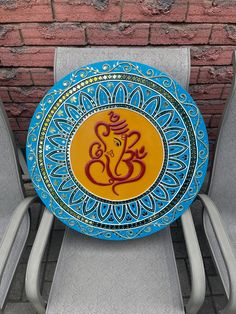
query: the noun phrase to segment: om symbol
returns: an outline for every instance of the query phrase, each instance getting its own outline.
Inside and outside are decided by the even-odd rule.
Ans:
[[[97,140],[90,145],[89,150],[89,155],[91,159],[85,164],[85,172],[88,179],[93,183],[100,186],[111,186],[112,190],[115,195],[119,195],[117,188],[120,185],[138,181],[145,175],[146,166],[143,160],[147,156],[147,152],[145,152],[145,146],[137,147],[141,137],[141,133],[136,130],[130,130],[128,124],[125,119],[121,119],[119,114],[117,114],[113,111],[108,112],[108,118],[109,122],[104,121],[100,121],[95,124],[94,130]]]

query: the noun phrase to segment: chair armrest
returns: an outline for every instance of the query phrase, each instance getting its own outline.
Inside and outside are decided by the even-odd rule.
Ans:
[[[2,278],[5,267],[13,244],[18,230],[20,226],[22,220],[26,211],[32,203],[39,199],[38,198],[37,196],[31,196],[33,197],[28,197],[22,200],[20,204],[16,207],[12,215],[11,219],[4,236],[0,245],[0,283]]]
[[[192,211],[188,210],[181,216],[181,219],[185,241],[189,260],[191,273],[191,293],[190,298],[186,306],[186,314],[194,314],[198,312],[204,301],[205,297],[206,287],[206,283],[204,267],[203,261],[195,229],[191,212]]]
[[[44,314],[45,312],[46,303],[41,294],[40,289],[40,272],[42,259],[44,255],[45,249],[46,248],[52,225],[54,217],[52,213],[45,209],[39,226],[31,252],[29,258],[26,271],[25,286],[26,293],[27,297],[34,307],[36,309],[37,313]]]
[[[199,194],[198,197],[201,201],[208,215],[214,232],[219,245],[220,250],[228,273],[229,281],[229,301],[224,310],[223,309],[223,313],[231,314],[236,313],[236,257],[230,242],[230,240],[221,221],[220,214],[216,206],[208,195],[203,194]]]

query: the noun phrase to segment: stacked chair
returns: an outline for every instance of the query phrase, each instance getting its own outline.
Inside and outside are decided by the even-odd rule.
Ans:
[[[236,56],[235,52],[233,56],[234,70],[234,78],[230,95],[227,102],[222,120],[218,137],[210,183],[207,195],[199,194],[199,198],[204,206],[204,212],[203,216],[204,228],[216,267],[222,280],[225,291],[228,298],[228,303],[224,311],[225,314],[236,314],[236,223],[236,168],[235,164],[236,156],[236,80]]]
[[[26,292],[29,299],[39,313],[62,314],[62,313],[99,314],[112,313],[141,314],[145,313],[178,314],[185,312],[169,227],[149,237],[130,241],[103,241],[85,236],[70,229],[66,229],[53,281],[47,306],[40,293],[39,285],[40,279],[40,266],[53,218],[52,214],[45,210],[30,256],[26,276]],[[173,77],[183,86],[187,88],[189,83],[190,63],[190,54],[188,48],[172,49],[146,48],[135,49],[129,48],[58,48],[55,57],[55,82],[76,68],[83,65],[103,60],[116,59],[131,60],[147,64],[169,73]],[[192,293],[186,308],[187,313],[196,313],[203,302],[205,294],[205,277],[202,259],[190,211],[188,210],[181,218],[189,257],[192,279]]]
[[[191,295],[185,308],[184,306],[169,227],[149,237],[130,241],[103,241],[85,236],[67,228],[64,237],[48,301],[43,300],[40,290],[40,267],[53,222],[53,215],[45,208],[29,259],[26,276],[26,294],[38,313],[59,314],[65,313],[96,314],[115,313],[138,314],[149,313],[172,314],[184,313],[193,314],[198,312],[205,298],[205,276],[202,259],[190,210],[188,210],[181,216],[181,220],[191,269]],[[205,231],[214,260],[225,289],[229,301],[222,313],[229,314],[236,313],[236,212],[234,204],[236,203],[236,169],[235,165],[236,147],[236,84],[234,79],[231,95],[227,103],[220,130],[208,194],[199,194],[198,197],[204,206],[203,219]],[[37,201],[37,197],[25,197],[16,149],[3,107],[0,102],[0,267],[0,309],[2,309],[16,268],[29,232],[29,215],[27,210],[32,202]],[[56,49],[54,73],[56,82],[68,73],[82,65],[109,59],[131,60],[147,64],[168,73],[187,89],[189,83],[190,63],[189,48],[170,49],[150,48],[101,48],[60,48]],[[22,155],[20,155],[22,168],[26,168]]]
[[[17,151],[7,117],[1,101],[0,102],[0,312],[4,305],[11,282],[28,236],[30,225],[30,221],[28,209],[30,205],[38,199],[37,197],[25,197],[25,193],[22,181],[21,171]]]

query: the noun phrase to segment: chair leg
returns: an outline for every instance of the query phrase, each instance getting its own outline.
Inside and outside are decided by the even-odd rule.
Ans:
[[[39,314],[45,314],[46,303],[41,294],[40,289],[40,272],[41,264],[50,233],[54,217],[52,213],[45,209],[38,230],[31,252],[29,258],[27,266],[25,282],[25,288],[27,297],[34,307]]]

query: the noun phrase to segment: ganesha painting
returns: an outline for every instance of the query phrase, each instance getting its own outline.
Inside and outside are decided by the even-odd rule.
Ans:
[[[104,199],[115,200],[125,200],[136,197],[143,193],[150,188],[157,178],[162,168],[164,157],[164,152],[162,139],[158,131],[145,117],[134,111],[122,108],[114,108],[111,110],[106,110],[98,112],[88,117],[80,126],[75,133],[70,146],[70,152],[71,168],[78,182],[86,189],[95,195]]]
[[[191,205],[202,185],[207,170],[208,150],[207,132],[199,110],[188,93],[169,75],[147,65],[132,61],[108,60],[80,67],[69,74],[56,84],[43,98],[36,110],[30,126],[27,141],[27,162],[34,187],[45,206],[67,226],[81,233],[101,239],[112,240],[124,240],[144,237],[160,230],[174,221]]]

